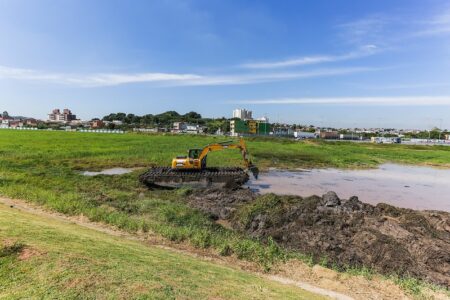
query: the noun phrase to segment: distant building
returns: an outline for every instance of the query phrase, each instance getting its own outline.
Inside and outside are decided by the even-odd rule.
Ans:
[[[278,136],[282,136],[287,137],[294,136],[294,130],[289,126],[279,126],[273,129],[273,135]]]
[[[173,126],[172,132],[176,133],[180,133],[185,132],[187,128],[187,124],[183,122],[175,122],[174,121]]]
[[[233,118],[237,118],[243,120],[251,120],[252,118],[252,111],[251,111],[244,109],[237,109],[233,110]]]
[[[123,125],[123,121],[117,120],[113,120],[111,123],[117,126],[119,126]]]
[[[297,139],[312,139],[317,138],[317,135],[314,133],[313,132],[295,131],[294,133],[294,137]]]
[[[401,143],[401,138],[397,137],[371,137],[371,142],[374,143],[381,144],[383,143],[388,144],[397,143]]]
[[[9,128],[9,123],[11,122],[7,119],[2,119],[0,126],[0,128]]]
[[[93,129],[103,128],[105,125],[105,123],[101,120],[92,120],[90,126]]]
[[[362,137],[358,134],[353,134],[349,133],[351,134],[340,134],[339,138],[342,140],[362,140]]]
[[[174,122],[171,131],[173,133],[183,133],[196,134],[203,133],[205,129],[204,127],[196,124],[190,124],[183,122]]]
[[[445,136],[445,140],[450,140],[450,134],[446,134]]]
[[[231,120],[230,123],[230,131],[232,136],[245,135],[267,135],[271,133],[272,128],[271,124],[255,120]]]
[[[257,118],[254,120],[259,121],[266,123],[269,123],[269,118],[265,116],[263,117]]]
[[[55,122],[70,122],[76,120],[76,115],[72,114],[72,112],[68,109],[64,109],[61,113],[60,109],[55,109],[51,112],[53,113],[48,114],[48,121]]]
[[[37,120],[33,118],[28,118],[23,121],[25,126],[36,127],[38,126],[38,120]]]
[[[185,132],[191,134],[198,134],[202,132],[204,128],[199,125],[194,125],[188,124],[187,123]]]
[[[322,139],[338,139],[340,137],[338,132],[336,131],[320,131],[319,136]]]
[[[23,121],[15,120],[16,121],[11,121],[9,124],[9,126],[10,128],[14,128],[23,127],[24,124]]]

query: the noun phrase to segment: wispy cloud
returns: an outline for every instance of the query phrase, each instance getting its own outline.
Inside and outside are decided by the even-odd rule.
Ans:
[[[345,23],[337,25],[341,39],[350,44],[356,45],[375,44],[384,49],[388,48],[394,45],[401,48],[403,42],[410,39],[415,39],[429,37],[441,37],[446,35],[450,35],[450,5],[433,12],[423,12],[422,16],[418,18],[417,16],[404,13],[399,13],[395,15],[379,14],[369,15],[362,18]]]
[[[428,20],[423,22],[422,21],[423,27],[412,34],[412,36],[420,37],[445,35],[446,34],[450,34],[450,7],[442,12],[440,12]]]
[[[245,68],[254,69],[268,69],[288,67],[307,65],[318,64],[324,63],[341,61],[355,59],[367,56],[372,55],[378,52],[380,50],[374,45],[366,45],[361,47],[357,50],[345,54],[339,55],[325,55],[307,56],[295,58],[276,61],[266,62],[259,62],[242,64],[241,67]]]
[[[54,73],[29,69],[15,68],[0,66],[0,79],[7,79],[42,82],[51,83],[82,86],[84,87],[97,86],[109,86],[129,83],[150,82],[177,82],[189,80],[197,80],[201,78],[201,76],[190,74],[151,73],[118,74],[114,73],[102,73],[82,75],[81,74],[61,73]]]
[[[283,98],[271,99],[249,100],[232,101],[232,103],[241,104],[268,105],[282,105],[303,104],[336,105],[372,105],[395,106],[424,106],[441,105],[450,106],[450,96],[444,96],[440,97],[436,96],[406,96],[402,97],[394,96],[385,96],[383,97],[346,97],[324,98]]]
[[[213,76],[205,76],[199,79],[189,80],[180,83],[180,85],[231,85],[250,84],[279,81],[320,77],[335,76],[339,76],[357,73],[381,70],[378,68],[372,68],[360,67],[358,68],[344,68],[324,69],[320,69],[304,72],[290,72],[268,73],[239,74],[237,75]]]
[[[358,84],[352,83],[351,85],[355,87],[370,90],[386,90],[407,89],[421,89],[425,88],[446,87],[450,87],[450,82],[446,83],[447,82],[427,82],[423,83],[418,83],[396,84],[386,84],[388,85],[382,84],[371,85],[367,84]]]
[[[163,86],[207,86],[232,85],[253,84],[267,82],[330,76],[335,76],[379,70],[378,68],[347,68],[319,69],[306,72],[287,72],[220,75],[177,74],[171,73],[100,73],[88,74],[54,73],[28,69],[14,68],[0,66],[0,79],[7,79],[58,84],[83,87],[95,87],[114,86],[135,83],[151,83]]]
[[[386,36],[386,34],[394,20],[384,15],[370,15],[359,19],[338,25],[337,28],[339,31],[339,35],[346,43],[354,45],[364,45],[370,43],[375,43],[378,45],[384,45],[387,38],[388,40],[390,36]]]

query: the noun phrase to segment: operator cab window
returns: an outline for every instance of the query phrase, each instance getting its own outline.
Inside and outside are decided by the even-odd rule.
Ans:
[[[190,149],[189,152],[189,158],[196,159],[198,159],[200,155],[201,151],[201,149]]]

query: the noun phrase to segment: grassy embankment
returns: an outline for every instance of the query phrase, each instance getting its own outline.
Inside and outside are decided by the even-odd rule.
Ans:
[[[105,176],[87,177],[80,175],[79,170],[99,170],[112,167],[143,167],[153,165],[169,165],[173,156],[184,153],[189,148],[201,146],[214,141],[223,141],[224,138],[193,136],[155,136],[130,134],[122,135],[80,133],[0,131],[0,194],[30,201],[69,215],[83,215],[94,221],[104,222],[128,231],[151,231],[175,241],[188,241],[196,247],[214,249],[224,255],[233,254],[240,258],[257,262],[268,269],[274,261],[285,259],[288,254],[270,241],[264,244],[218,225],[207,217],[183,203],[183,191],[149,191],[138,183],[139,170],[122,176]],[[427,165],[448,166],[450,159],[450,147],[425,147],[394,145],[374,145],[370,144],[293,142],[285,140],[248,140],[248,147],[256,163],[262,167],[343,167],[350,168],[373,167],[380,163],[388,161]],[[241,164],[239,154],[230,151],[212,153],[209,157],[209,164],[220,166]]]
[[[211,264],[192,257],[118,238],[76,225],[31,214],[0,205],[0,248],[0,298],[18,299],[31,298],[62,299],[98,298],[103,299],[117,298],[128,299],[187,299],[204,299],[208,298],[235,299],[323,299],[321,297],[292,286],[281,285],[229,267]]]

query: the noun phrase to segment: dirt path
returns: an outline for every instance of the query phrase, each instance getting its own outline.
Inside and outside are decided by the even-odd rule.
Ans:
[[[278,282],[283,284],[296,286],[308,291],[335,299],[343,300],[354,299],[409,299],[399,287],[388,281],[376,278],[368,280],[360,276],[350,276],[317,266],[312,268],[299,261],[295,261],[280,265],[273,271],[268,274],[260,272],[258,266],[252,263],[241,261],[234,257],[224,257],[217,254],[210,249],[204,250],[194,248],[185,243],[177,244],[168,241],[163,238],[151,233],[141,234],[132,234],[124,232],[107,225],[90,221],[84,216],[79,216],[71,217],[58,213],[45,210],[41,207],[29,203],[22,200],[0,197],[0,203],[19,210],[68,223],[74,223],[80,226],[118,237],[141,242],[153,247],[157,247],[198,258],[207,261],[223,265],[232,266],[252,273],[270,280]]]

